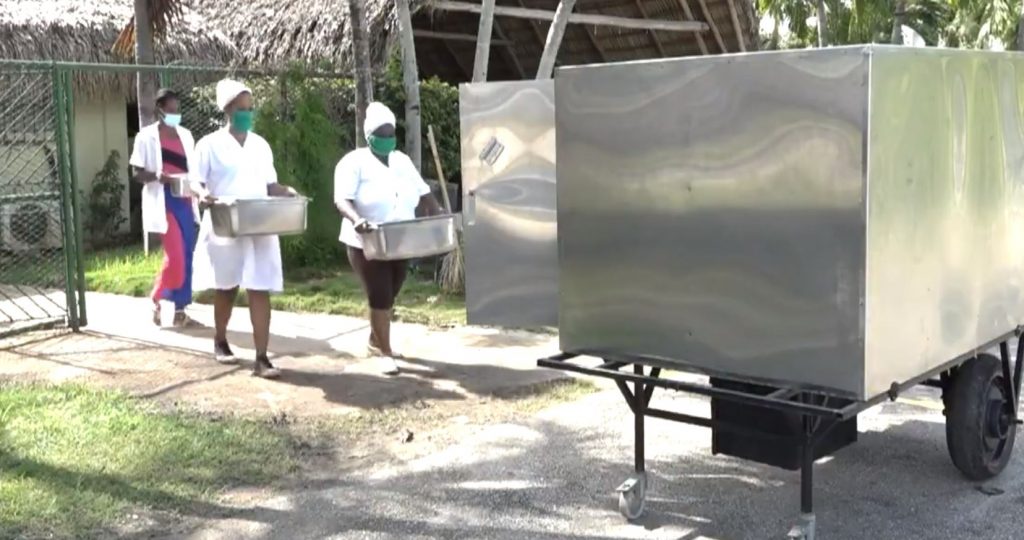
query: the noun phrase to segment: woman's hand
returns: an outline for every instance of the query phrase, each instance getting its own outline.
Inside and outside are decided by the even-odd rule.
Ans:
[[[356,231],[361,234],[367,233],[373,230],[374,226],[370,222],[365,219],[361,218],[354,223],[354,227]]]
[[[294,188],[280,184],[270,184],[268,187],[268,195],[275,197],[284,197],[293,198],[299,196],[299,193]]]

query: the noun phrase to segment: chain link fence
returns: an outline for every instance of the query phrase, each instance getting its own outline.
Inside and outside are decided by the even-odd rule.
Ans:
[[[0,335],[43,324],[66,322],[76,328],[84,316],[84,305],[78,302],[81,271],[77,248],[76,206],[69,166],[70,133],[67,127],[70,105],[65,74],[51,68],[0,62]]]

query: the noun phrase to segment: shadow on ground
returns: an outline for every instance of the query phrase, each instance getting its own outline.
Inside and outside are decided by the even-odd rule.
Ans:
[[[521,425],[486,426],[472,438],[394,467],[383,466],[341,474],[339,479],[310,484],[289,494],[287,511],[253,508],[233,516],[248,523],[248,530],[235,538],[430,538],[459,539],[604,540],[628,538],[690,540],[699,538],[741,540],[783,537],[798,516],[799,474],[723,457],[713,457],[672,435],[675,425],[652,421],[649,433],[658,441],[647,463],[653,480],[646,516],[635,524],[626,524],[618,515],[613,490],[629,473],[631,457],[628,422],[604,432],[576,429],[566,421],[540,420]],[[817,513],[820,534],[832,540],[859,540],[866,538],[1014,538],[1023,520],[1015,515],[1022,496],[1018,473],[995,482],[1005,486],[1001,495],[986,496],[959,476],[946,457],[943,424],[912,419],[879,432],[862,432],[861,441],[816,466]],[[1011,468],[1020,467],[1020,459],[1014,459]]]

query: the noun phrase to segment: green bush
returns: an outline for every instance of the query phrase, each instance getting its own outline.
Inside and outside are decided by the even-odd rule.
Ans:
[[[307,76],[302,68],[294,67],[274,80],[250,81],[258,101],[255,131],[267,139],[274,151],[275,163],[280,182],[294,187],[311,198],[307,231],[303,236],[283,238],[282,255],[287,266],[322,267],[344,261],[344,251],[338,241],[341,218],[333,203],[333,169],[343,155],[355,148],[354,83],[348,79],[331,79]],[[449,181],[457,183],[460,171],[460,150],[457,88],[436,79],[421,82],[421,109],[423,133],[423,173],[425,178],[437,178],[426,137],[427,125],[434,125],[443,166]],[[404,141],[404,89],[402,85],[400,64],[392,63],[382,79],[378,81],[375,97],[390,107],[399,119],[399,140]]]

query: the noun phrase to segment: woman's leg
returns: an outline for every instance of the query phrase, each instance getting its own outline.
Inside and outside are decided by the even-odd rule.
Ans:
[[[215,291],[214,304],[215,332],[214,341],[215,357],[218,362],[225,363],[234,363],[236,360],[228,344],[226,333],[226,329],[231,317],[238,290],[238,289],[219,290]]]
[[[280,375],[279,371],[271,364],[268,357],[269,331],[271,316],[271,307],[268,291],[247,290],[251,323],[253,330],[254,345],[256,350],[256,354],[253,375],[265,378],[275,378]]]
[[[192,303],[192,289],[193,257],[197,240],[197,235],[192,208],[190,203],[183,199],[175,199],[170,206],[170,211],[175,215],[176,228],[180,236],[182,256],[181,279],[179,285],[169,292],[169,299],[173,301],[176,310],[175,319],[175,324],[187,322],[184,316],[184,309]]]
[[[392,279],[391,266],[385,262],[367,260],[361,250],[349,247],[348,252],[350,263],[354,271],[359,277],[368,299],[369,307],[369,321],[371,330],[370,339],[370,347],[372,351],[380,353],[386,361],[380,368],[386,374],[398,374],[398,369],[393,360],[388,358],[392,353],[390,343],[390,313],[393,296],[391,289]]]
[[[162,237],[164,256],[163,266],[155,281],[151,296],[156,311],[158,312],[160,301],[166,298],[170,292],[179,287],[183,281],[186,267],[185,258],[185,250],[181,230],[173,213],[168,211],[166,215],[168,227],[166,232]]]

